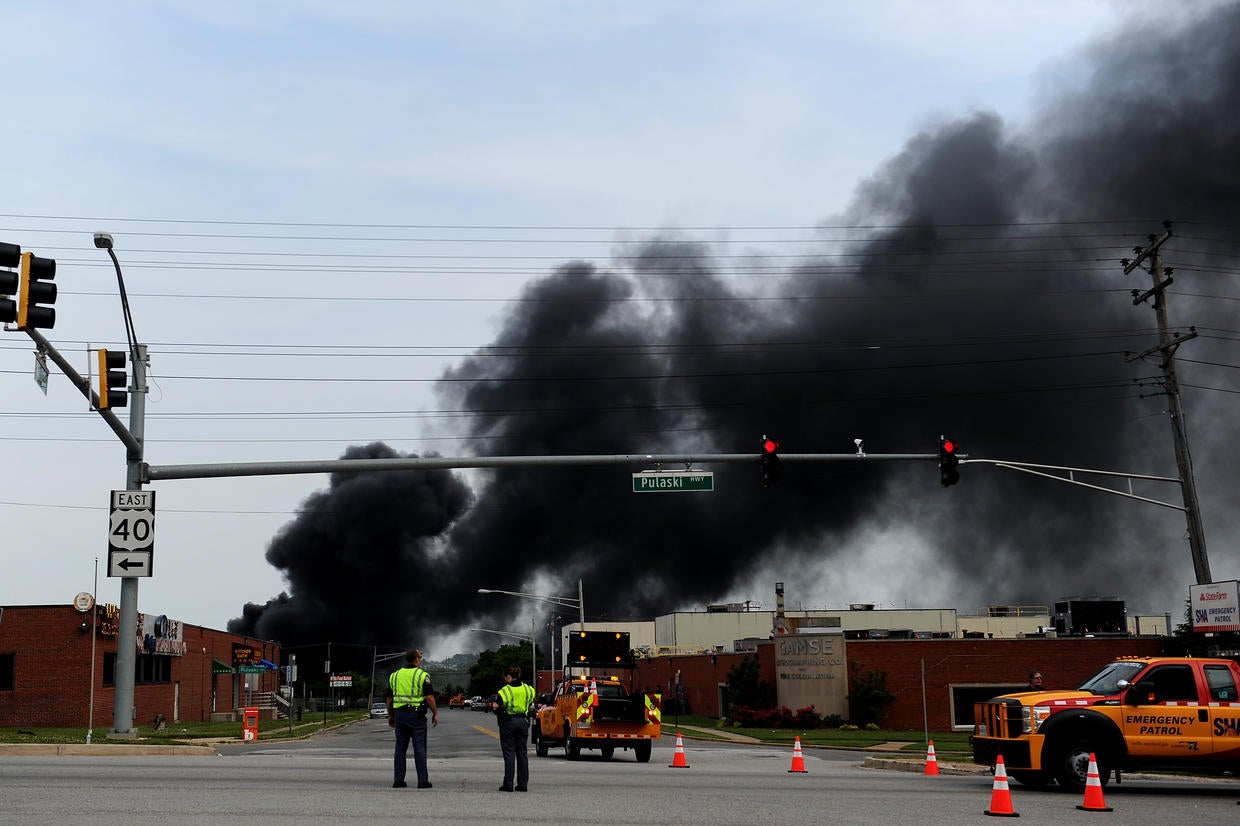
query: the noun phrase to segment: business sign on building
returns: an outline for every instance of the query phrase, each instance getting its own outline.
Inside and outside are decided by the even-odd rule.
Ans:
[[[261,662],[261,655],[259,651],[251,646],[243,644],[232,643],[232,665],[234,668],[251,667],[256,667],[260,673],[263,669]]]
[[[1203,632],[1240,631],[1240,581],[1233,580],[1199,585],[1190,585],[1191,618],[1193,632]]]
[[[844,637],[841,629],[819,633],[778,634],[774,635],[777,699],[780,705],[795,710],[812,706],[820,716],[838,715],[844,719],[848,718],[847,694],[848,685]]]
[[[140,653],[174,656],[182,656],[186,653],[187,647],[183,639],[182,623],[165,615],[137,614],[136,643]]]

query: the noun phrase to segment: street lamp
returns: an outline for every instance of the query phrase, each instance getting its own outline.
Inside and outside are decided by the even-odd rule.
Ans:
[[[534,634],[535,626],[535,621],[531,618],[531,634],[527,635],[490,629],[476,628],[469,629],[474,632],[490,633],[502,636],[516,638],[524,641],[528,640],[531,646],[531,683],[537,692],[537,672],[536,643]]]
[[[578,598],[564,597],[533,594],[495,589],[478,588],[477,592],[481,594],[501,594],[539,601],[563,607],[577,608],[581,630],[585,630],[585,620],[582,579],[578,580]],[[563,661],[564,653],[561,647],[561,672],[563,669]]]

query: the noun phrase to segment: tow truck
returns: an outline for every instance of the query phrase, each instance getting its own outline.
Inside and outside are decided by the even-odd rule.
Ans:
[[[612,758],[617,748],[634,750],[637,763],[649,763],[653,744],[661,735],[661,697],[658,693],[637,689],[638,670],[627,632],[603,631],[580,631],[569,637],[569,652],[563,680],[557,686],[549,704],[537,711],[535,749],[538,757],[546,757],[551,746],[564,747],[567,759],[578,759],[582,749],[598,749],[604,759]]]

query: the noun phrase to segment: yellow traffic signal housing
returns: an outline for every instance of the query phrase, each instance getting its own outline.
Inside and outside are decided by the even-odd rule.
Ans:
[[[126,354],[122,351],[112,351],[102,348],[98,350],[99,366],[99,399],[98,408],[102,410],[117,407],[125,407],[127,403],[127,392],[125,388],[127,381],[126,368]]]
[[[55,309],[51,305],[55,303],[57,295],[57,287],[51,280],[55,277],[56,263],[54,259],[42,258],[28,252],[21,254],[20,271],[20,283],[16,319],[17,327],[22,330],[28,327],[41,328],[53,328],[55,323]]]

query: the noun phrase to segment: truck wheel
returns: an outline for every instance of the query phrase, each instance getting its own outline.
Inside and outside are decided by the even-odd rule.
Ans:
[[[1060,753],[1055,763],[1056,768],[1055,775],[1059,783],[1067,790],[1078,792],[1084,790],[1088,777],[1088,765],[1091,752],[1095,754],[1101,784],[1105,787],[1109,779],[1110,770],[1105,753],[1097,752],[1087,741],[1080,740],[1069,743]]]
[[[652,745],[652,740],[640,740],[634,747],[635,754],[637,762],[642,763],[648,763],[651,757]]]
[[[536,755],[539,757],[546,757],[548,754],[548,742],[543,738],[539,738],[536,744]]]
[[[615,749],[615,745],[608,745],[601,748],[601,754],[603,759],[608,760],[612,759]]]
[[[1031,789],[1043,789],[1050,783],[1052,778],[1043,772],[1030,770],[1012,770],[1007,772],[1008,775],[1024,786]]]
[[[567,759],[571,760],[575,760],[580,757],[581,747],[581,742],[568,736],[568,732],[566,728],[565,735],[565,746]]]

